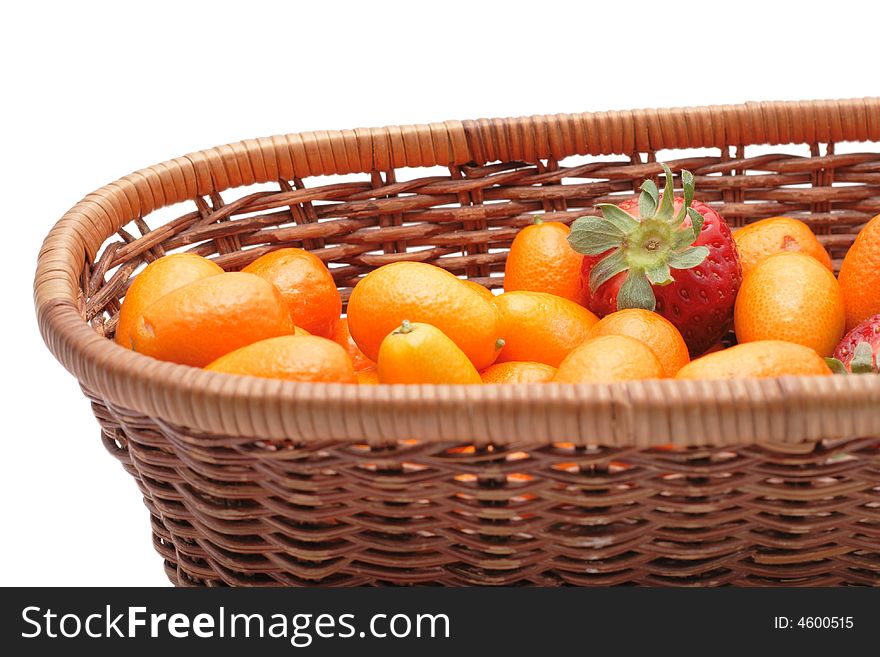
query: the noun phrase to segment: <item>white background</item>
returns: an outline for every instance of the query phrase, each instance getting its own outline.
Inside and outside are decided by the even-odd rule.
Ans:
[[[245,138],[315,129],[342,128],[511,115],[785,99],[842,98],[877,94],[878,11],[814,2],[678,2],[662,5],[632,2],[386,2],[330,6],[328,2],[231,3],[151,2],[6,4],[0,39],[0,212],[3,221],[2,280],[2,448],[0,452],[0,585],[167,585],[159,556],[152,550],[147,513],[134,484],[100,444],[98,427],[75,381],[50,355],[39,337],[32,306],[32,280],[39,244],[54,222],[87,192],[134,170],[187,152]]]

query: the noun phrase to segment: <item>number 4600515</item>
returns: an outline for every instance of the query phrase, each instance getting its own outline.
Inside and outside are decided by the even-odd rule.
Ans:
[[[843,617],[811,616],[803,616],[797,619],[797,620],[782,616],[778,616],[774,618],[774,629],[786,629],[796,627],[802,629],[850,629],[854,627],[854,620],[852,616]]]

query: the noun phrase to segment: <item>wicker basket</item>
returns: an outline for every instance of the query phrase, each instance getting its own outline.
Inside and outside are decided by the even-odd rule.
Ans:
[[[563,223],[593,212],[594,204],[631,196],[644,178],[661,172],[655,154],[662,149],[712,148],[669,164],[695,172],[700,198],[718,208],[733,226],[780,213],[806,220],[838,264],[860,227],[880,209],[880,98],[824,102],[774,103],[483,120],[287,135],[241,142],[191,154],[133,173],[90,194],[56,223],[40,253],[35,289],[39,326],[52,353],[79,379],[101,425],[103,442],[138,482],[151,515],[155,544],[172,582],[179,585],[537,584],[612,585],[880,585],[880,377],[861,376],[693,382],[667,380],[600,385],[482,386],[365,386],[306,384],[221,375],[145,358],[111,342],[120,300],[137,268],[171,250],[191,250],[235,270],[274,248],[302,245],[329,263],[345,299],[358,278],[377,266],[403,259],[430,262],[491,287],[500,287],[506,250],[517,230],[542,212]],[[797,144],[803,154],[748,154],[752,144]],[[185,201],[176,220],[148,226],[150,212]],[[860,154],[835,154],[839,141],[873,142]],[[229,201],[223,190],[261,184],[258,189]],[[319,177],[327,174],[354,174],[337,181]]]

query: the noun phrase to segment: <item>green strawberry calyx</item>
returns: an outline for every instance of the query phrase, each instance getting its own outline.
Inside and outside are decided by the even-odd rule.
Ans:
[[[875,367],[874,360],[873,351],[870,344],[866,342],[859,342],[853,352],[853,356],[848,370],[844,363],[838,359],[826,357],[825,361],[834,374],[861,374],[880,373],[880,359],[878,359],[878,363]]]
[[[589,280],[590,289],[593,294],[601,285],[622,272],[628,273],[620,288],[617,299],[617,308],[642,308],[653,311],[657,307],[652,285],[666,285],[673,282],[672,269],[690,269],[702,263],[710,252],[706,246],[694,246],[704,223],[704,216],[691,206],[695,191],[693,174],[683,169],[681,175],[684,201],[678,212],[674,211],[673,173],[666,164],[662,164],[665,176],[665,184],[662,198],[655,183],[649,179],[642,182],[638,205],[640,218],[636,218],[616,205],[608,203],[597,204],[602,216],[583,216],[573,222],[568,240],[574,250],[585,255],[594,256],[610,252],[591,269]],[[685,217],[690,217],[691,226],[684,225]]]

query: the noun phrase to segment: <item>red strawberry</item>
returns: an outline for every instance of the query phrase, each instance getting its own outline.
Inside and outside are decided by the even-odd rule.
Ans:
[[[735,300],[742,278],[740,263],[729,227],[717,212],[699,201],[693,201],[694,190],[693,177],[688,171],[681,171],[684,197],[673,197],[672,172],[665,164],[666,184],[662,198],[652,180],[644,181],[639,199],[625,201],[619,205],[599,204],[603,217],[581,217],[572,224],[569,240],[575,250],[585,255],[582,268],[583,285],[588,297],[588,308],[601,317],[619,309],[637,307],[656,311],[674,324],[682,334],[693,356],[700,355],[717,342],[730,329]]]
[[[834,351],[834,358],[838,359],[846,370],[857,373],[862,372],[878,371],[880,367],[880,313],[865,320],[847,333]]]

